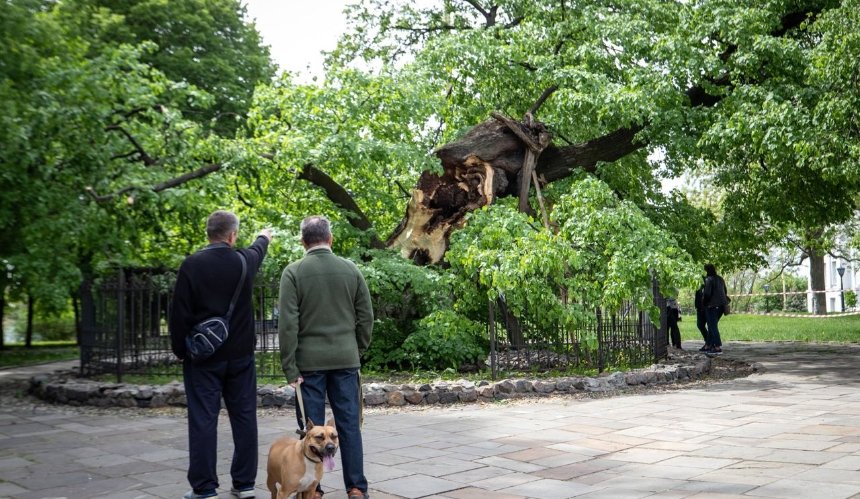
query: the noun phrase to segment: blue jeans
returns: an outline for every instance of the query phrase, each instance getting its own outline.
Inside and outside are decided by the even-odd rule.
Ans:
[[[216,469],[217,459],[217,427],[222,395],[229,415],[234,445],[234,450],[230,472],[234,488],[241,490],[254,487],[258,462],[258,439],[256,409],[256,370],[253,354],[239,359],[213,362],[195,365],[186,359],[183,365],[184,381],[188,407],[189,458],[188,480],[194,491],[199,494],[214,492],[219,486]]]
[[[335,370],[302,372],[303,383],[301,385],[305,414],[315,425],[325,424],[325,402],[327,394],[332,411],[339,439],[339,451],[342,465],[344,484],[347,491],[355,487],[366,494],[368,486],[363,467],[363,447],[360,429],[361,390],[357,368]],[[305,428],[304,423],[301,419],[300,409],[297,404],[296,413],[300,428]]]
[[[724,312],[724,306],[718,306],[716,307],[708,307],[706,310],[706,319],[709,338],[707,342],[710,346],[721,347],[722,343],[718,327],[718,323]]]

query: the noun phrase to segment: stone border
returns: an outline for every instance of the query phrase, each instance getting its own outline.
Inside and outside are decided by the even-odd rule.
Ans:
[[[367,407],[469,403],[561,394],[592,393],[621,391],[641,387],[665,385],[695,381],[711,374],[714,369],[713,359],[701,354],[691,354],[684,351],[669,355],[669,360],[678,362],[673,364],[655,364],[649,367],[625,372],[604,373],[596,377],[564,377],[544,380],[506,379],[494,382],[482,381],[476,383],[466,380],[420,384],[402,384],[365,383],[362,387],[364,403]],[[187,405],[183,383],[177,381],[162,385],[135,385],[111,383],[100,383],[76,377],[74,373],[67,371],[33,376],[30,380],[29,392],[47,402],[77,406],[154,408]],[[258,407],[271,408],[295,405],[295,390],[288,385],[284,386],[263,385],[258,388],[257,399]],[[760,371],[760,365],[744,365],[751,372]]]

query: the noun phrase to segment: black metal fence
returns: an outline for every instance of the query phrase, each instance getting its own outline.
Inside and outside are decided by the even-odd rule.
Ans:
[[[557,326],[542,327],[522,319],[511,319],[506,313],[504,303],[489,303],[488,333],[490,338],[490,364],[493,380],[497,377],[500,371],[540,371],[555,370],[564,371],[576,368],[595,369],[602,373],[608,366],[640,365],[654,362],[667,356],[668,341],[665,302],[655,283],[653,290],[654,305],[661,311],[659,323],[654,324],[647,313],[637,309],[632,303],[625,303],[616,310],[595,309],[594,315],[576,328],[568,328]]]
[[[91,320],[82,324],[81,349],[81,374],[86,377],[101,374],[115,374],[119,382],[125,374],[141,373],[182,378],[182,364],[172,353],[168,328],[168,320],[175,276],[171,274],[126,273],[121,271],[115,277],[103,280],[93,291],[94,312]],[[258,378],[282,378],[277,331],[277,298],[278,288],[276,283],[257,283],[254,288],[255,329],[257,337],[256,357]]]
[[[175,275],[119,272],[113,278],[105,280],[93,289],[93,310],[82,323],[81,348],[81,372],[83,376],[114,374],[120,383],[124,375],[136,373],[182,377],[181,362],[176,359],[171,350],[168,323]],[[499,370],[563,370],[578,366],[590,366],[602,371],[608,365],[647,363],[665,357],[668,344],[665,313],[661,313],[661,324],[652,324],[647,314],[626,303],[617,311],[595,310],[594,320],[575,330],[560,328],[540,329],[525,320],[519,322],[519,334],[513,339],[505,327],[505,315],[492,307],[488,328],[491,344],[490,362],[494,377]],[[257,336],[256,357],[258,378],[282,378],[277,330],[277,283],[257,283],[254,288],[255,330]],[[665,303],[654,285],[654,300],[660,310],[665,310]]]

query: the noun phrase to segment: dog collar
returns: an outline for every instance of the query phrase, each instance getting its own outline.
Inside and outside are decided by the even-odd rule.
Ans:
[[[313,459],[312,457],[307,455],[303,449],[303,454],[305,458],[315,463],[321,463],[322,461],[322,459],[318,460],[318,461]]]

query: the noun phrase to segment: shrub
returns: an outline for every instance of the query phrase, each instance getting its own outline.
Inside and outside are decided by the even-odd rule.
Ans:
[[[844,291],[844,297],[845,305],[847,309],[851,309],[857,306],[858,300],[857,294],[853,291]]]
[[[458,369],[463,363],[478,363],[484,359],[488,352],[488,343],[483,325],[459,315],[451,310],[436,310],[419,321],[415,332],[409,335],[403,344],[403,352],[407,361],[416,369],[440,370],[450,368]]]
[[[377,319],[374,324],[373,337],[369,347],[362,356],[362,365],[366,368],[373,370],[401,369],[405,356],[402,346],[408,336],[408,332],[399,327],[396,321],[392,319]]]

